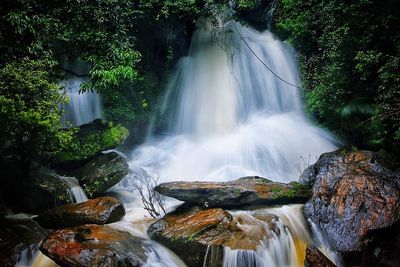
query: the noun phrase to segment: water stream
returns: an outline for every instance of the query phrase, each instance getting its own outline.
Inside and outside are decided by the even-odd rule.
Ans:
[[[132,163],[150,171],[156,171],[163,181],[190,180],[226,181],[245,176],[257,175],[284,182],[296,180],[304,158],[308,164],[313,163],[321,153],[334,150],[336,146],[334,137],[324,130],[313,125],[304,113],[299,89],[283,82],[271,73],[251,52],[237,33],[238,29],[253,51],[282,78],[295,84],[299,84],[299,78],[292,50],[277,39],[268,31],[262,33],[236,23],[231,22],[220,26],[217,33],[214,27],[208,23],[202,24],[194,35],[189,55],[181,60],[169,84],[160,115],[155,119],[147,141],[133,152]]]
[[[143,174],[160,176],[160,182],[175,181],[227,181],[250,175],[257,175],[281,182],[288,182],[296,180],[305,164],[312,164],[322,152],[334,151],[336,140],[330,133],[316,126],[308,119],[303,110],[298,73],[292,49],[275,38],[270,31],[260,32],[234,22],[221,23],[217,26],[203,21],[194,35],[188,56],[180,60],[174,75],[170,80],[160,113],[155,116],[146,142],[133,151],[130,160],[131,174],[112,189],[123,197],[127,214],[123,221],[110,225],[146,239],[146,248],[149,259],[146,266],[186,266],[173,252],[148,239],[147,228],[153,221],[143,208],[135,190],[133,178]],[[255,251],[224,248],[223,267],[256,266],[303,266],[306,246],[312,242],[312,234],[301,212],[301,205],[229,211],[250,240],[254,235],[262,235],[263,239]],[[96,114],[97,110],[73,100],[70,105],[88,108],[81,114]],[[88,121],[75,115],[75,119],[67,119],[77,125]],[[37,259],[44,264],[35,266],[48,266],[48,259],[39,254]],[[205,259],[205,266],[212,266],[212,250]],[[173,210],[178,201],[167,201],[167,209]],[[74,87],[83,81],[76,79],[71,81]],[[75,195],[75,200],[79,199],[79,194],[71,190]],[[297,86],[285,84],[282,79]],[[266,68],[265,63],[276,75]],[[318,245],[323,246],[323,241]]]
[[[69,75],[68,79],[60,83],[65,87],[65,92],[69,98],[69,102],[61,106],[61,108],[64,112],[62,120],[64,126],[66,127],[70,125],[75,126],[79,126],[90,122],[97,118],[101,118],[103,110],[101,97],[98,93],[94,92],[80,92],[80,85],[87,80],[83,77],[78,77],[73,75]]]
[[[244,176],[257,175],[281,182],[297,180],[301,170],[314,162],[320,154],[336,149],[336,140],[330,133],[314,125],[304,113],[297,67],[292,49],[278,40],[268,31],[262,33],[235,22],[220,23],[217,27],[204,20],[194,34],[188,56],[181,59],[173,76],[169,82],[160,113],[155,116],[146,142],[132,152],[130,164],[131,174],[113,189],[124,195],[135,195],[134,179],[144,174],[160,177],[160,182],[175,181],[230,181]],[[223,258],[223,266],[303,266],[306,246],[312,242],[312,234],[301,212],[301,205],[251,210],[229,211],[251,240],[253,235],[262,234],[266,236],[256,250],[241,250],[225,248]],[[150,261],[149,265],[168,262],[168,266],[181,266],[181,262],[169,251],[154,243],[153,249],[159,257]],[[146,230],[151,221],[146,219],[140,223],[132,223],[128,217],[118,225],[125,225],[132,233],[147,238]],[[126,206],[136,207],[127,212],[134,218],[145,218],[138,198],[125,199]],[[208,251],[204,266],[213,266],[214,251]],[[170,211],[177,202],[168,201],[167,205]]]
[[[292,205],[278,208],[270,208],[260,209],[253,211],[230,211],[236,221],[238,221],[238,226],[246,232],[247,237],[256,239],[260,236],[264,236],[263,240],[256,251],[250,250],[233,250],[228,247],[224,249],[223,267],[233,267],[248,266],[252,267],[259,266],[263,267],[302,266],[305,258],[305,250],[307,245],[311,243],[311,237],[301,211],[302,205]]]

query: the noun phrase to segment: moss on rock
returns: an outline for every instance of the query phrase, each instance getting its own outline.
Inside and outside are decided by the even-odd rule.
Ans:
[[[115,125],[111,122],[106,122],[99,120],[95,120],[94,122],[81,126],[75,136],[70,146],[57,154],[56,158],[59,163],[75,162],[82,161],[89,159],[100,153],[102,151],[114,148],[123,142],[129,136],[129,131],[121,125]]]

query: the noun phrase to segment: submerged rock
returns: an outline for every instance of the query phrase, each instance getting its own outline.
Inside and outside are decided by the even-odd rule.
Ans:
[[[397,172],[391,171],[380,157],[375,153],[367,151],[355,151],[339,150],[334,152],[323,154],[315,164],[307,169],[303,174],[302,181],[313,186],[313,195],[311,200],[305,204],[304,214],[324,230],[336,249],[341,252],[350,252],[363,250],[372,237],[368,236],[369,231],[390,226],[400,219],[400,178]]]
[[[0,266],[5,267],[14,267],[17,263],[28,266],[35,255],[35,253],[39,248],[39,243],[47,236],[47,231],[39,226],[38,224],[31,220],[17,221],[13,221],[2,219],[0,221]]]
[[[93,199],[82,203],[65,205],[47,211],[41,214],[37,219],[40,225],[46,228],[55,229],[53,228],[72,227],[87,224],[106,224],[118,221],[125,215],[125,209],[120,201],[111,197],[103,197],[101,198]]]
[[[246,177],[230,182],[171,182],[158,185],[155,190],[161,194],[183,201],[194,203],[198,205],[212,207],[227,207],[254,204],[267,204],[265,205],[276,204],[305,203],[309,199],[310,191],[303,185],[296,182],[292,182],[287,184],[275,182],[259,177]]]
[[[73,228],[68,228],[55,231],[48,236],[43,242],[40,249],[44,254],[61,266],[72,267],[81,267],[94,266],[98,267],[119,266],[142,266],[146,261],[146,255],[143,244],[143,240],[128,233],[113,229],[107,226],[91,225],[86,225]]]
[[[119,182],[127,175],[129,171],[129,167],[126,159],[122,156],[115,152],[105,153],[100,154],[85,164],[85,165],[78,169],[67,173],[72,176],[77,177],[85,192],[89,196],[99,195],[99,194],[103,193],[108,189]]]
[[[159,242],[172,250],[189,266],[203,266],[203,264],[207,251],[211,251],[215,254],[222,255],[225,246],[235,249],[255,250],[267,233],[258,234],[251,237],[237,226],[241,223],[237,219],[233,218],[231,214],[219,208],[203,210],[199,207],[188,208],[182,208],[172,213],[168,214],[150,226],[148,231],[150,238]],[[215,266],[221,266],[222,257],[217,257],[217,262],[214,262]],[[266,219],[272,221],[274,215]]]

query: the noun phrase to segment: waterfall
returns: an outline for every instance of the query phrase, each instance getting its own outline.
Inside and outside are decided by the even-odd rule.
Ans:
[[[320,154],[336,149],[336,140],[330,133],[314,125],[304,113],[297,68],[292,49],[275,38],[270,31],[259,32],[236,22],[221,23],[218,27],[202,20],[193,36],[188,56],[181,59],[174,74],[169,81],[160,112],[154,117],[145,143],[135,149],[131,156],[130,167],[132,174],[114,188],[118,191],[133,192],[134,177],[155,174],[162,182],[182,180],[229,181],[245,176],[257,175],[281,182],[297,180],[301,170],[314,162]],[[306,246],[312,242],[311,234],[301,212],[301,205],[252,210],[229,211],[249,239],[264,236],[256,250],[248,250],[224,248],[223,254],[208,250],[203,266],[212,266],[223,257],[223,266],[303,266]],[[158,256],[149,260],[154,263],[167,262],[172,266],[180,266],[170,252],[153,244],[152,251],[149,255]],[[136,233],[143,231],[143,226],[134,226],[130,223],[131,232]],[[138,217],[137,211],[145,211],[136,207],[131,213]],[[168,200],[169,210],[174,202]],[[136,198],[130,205],[141,200]]]
[[[326,131],[313,125],[304,113],[299,88],[299,78],[292,49],[278,40],[268,31],[262,33],[235,22],[229,22],[218,27],[203,22],[194,34],[188,56],[181,60],[174,75],[169,82],[160,114],[154,121],[147,141],[132,153],[132,164],[152,171],[157,171],[163,182],[183,179],[192,180],[226,181],[245,176],[257,175],[284,182],[293,181],[299,176],[303,163],[312,164],[321,153],[336,149],[334,137]],[[266,68],[263,63],[267,65],[273,72]]]
[[[259,209],[254,211],[232,211],[230,212],[238,223],[239,228],[246,232],[249,239],[253,238],[257,238],[261,235],[265,238],[255,251],[251,250],[233,249],[226,247],[224,251],[223,267],[257,266],[260,267],[303,266],[305,255],[305,250],[308,244],[312,242],[301,211],[301,205],[293,205],[291,206],[284,206],[280,208]]]
[[[72,124],[72,126],[79,126],[83,124],[88,123],[94,120],[94,119],[101,118],[103,110],[101,98],[99,94],[95,92],[80,92],[80,86],[86,79],[82,77],[78,77],[73,75],[69,75],[68,79],[60,83],[64,88],[65,92],[69,98],[69,102],[61,105],[61,109],[64,112],[62,120],[64,126],[68,127],[68,124]]]
[[[70,197],[70,202],[73,203],[79,203],[87,201],[88,199],[85,193],[82,188],[79,184],[78,180],[74,177],[61,177],[66,183],[68,185],[69,189],[68,188],[68,193]]]

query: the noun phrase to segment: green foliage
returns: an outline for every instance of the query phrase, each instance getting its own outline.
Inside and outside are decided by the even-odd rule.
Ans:
[[[319,121],[356,145],[374,149],[386,149],[395,151],[400,148],[400,144],[397,133],[399,133],[400,93],[399,81],[400,65],[400,38],[398,38],[400,10],[395,0],[387,1],[383,5],[377,1],[363,0],[348,2],[340,0],[322,1],[312,0],[308,1],[282,0],[276,20],[279,34],[293,44],[299,52],[302,76],[308,108],[316,117]]]
[[[93,130],[88,130],[82,129],[75,134],[69,146],[63,148],[63,150],[58,153],[56,157],[58,162],[63,162],[80,161],[88,159],[98,154],[102,151],[114,148],[118,146],[121,142],[127,138],[129,133],[128,130],[120,125],[114,126],[111,122],[107,125],[99,125],[99,127]]]
[[[55,66],[49,64],[48,61],[35,61],[28,59],[9,63],[0,69],[0,122],[2,126],[0,129],[0,147],[12,154],[19,160],[25,162],[29,162],[36,152],[42,157],[50,157],[56,154],[59,150],[67,145],[71,139],[71,131],[60,131],[61,127],[58,105],[67,100],[58,93],[60,87],[52,82],[49,71]]]

